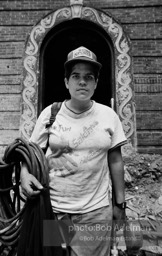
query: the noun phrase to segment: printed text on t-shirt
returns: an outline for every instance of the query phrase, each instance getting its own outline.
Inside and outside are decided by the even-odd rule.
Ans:
[[[93,131],[94,129],[98,124],[98,123],[99,122],[95,121],[88,127],[84,126],[83,128],[83,132],[81,132],[78,138],[74,138],[73,141],[74,146],[75,148],[79,146]]]

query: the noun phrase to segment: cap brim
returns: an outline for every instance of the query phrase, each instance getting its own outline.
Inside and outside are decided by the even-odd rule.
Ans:
[[[80,57],[73,59],[65,62],[64,64],[65,68],[69,65],[73,63],[78,63],[76,62],[82,61],[90,63],[97,67],[99,68],[97,69],[101,69],[102,65],[102,64],[96,61],[91,60],[85,57]]]

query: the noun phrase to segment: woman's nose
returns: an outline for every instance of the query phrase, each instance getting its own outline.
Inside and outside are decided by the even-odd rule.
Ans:
[[[83,86],[86,85],[86,81],[84,77],[82,77],[79,82],[79,85]]]

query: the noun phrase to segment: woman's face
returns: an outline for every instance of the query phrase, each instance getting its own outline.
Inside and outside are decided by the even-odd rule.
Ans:
[[[73,66],[71,74],[69,78],[70,79],[65,78],[65,84],[67,89],[68,89],[72,99],[79,101],[86,101],[90,100],[94,93],[95,89],[96,89],[98,80],[95,79],[95,76],[93,67],[94,66],[89,63],[84,62],[81,62],[77,63]]]

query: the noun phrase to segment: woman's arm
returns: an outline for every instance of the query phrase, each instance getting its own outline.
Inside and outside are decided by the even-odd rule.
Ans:
[[[31,197],[35,196],[39,194],[43,188],[43,187],[40,183],[33,175],[28,172],[28,169],[26,164],[22,164],[20,176],[22,191],[25,196],[29,198],[30,197]]]
[[[112,180],[113,187],[115,199],[115,202],[119,204],[124,202],[125,200],[125,193],[124,176],[124,165],[121,153],[121,147],[118,147],[112,150],[108,153],[108,162],[111,176]]]
[[[113,211],[114,219],[118,220],[125,219],[125,209],[121,209],[118,205],[119,204],[121,204],[125,202],[125,193],[124,174],[124,165],[121,152],[121,148],[120,146],[116,148],[115,148],[108,153],[108,163],[110,171],[112,182],[113,201],[113,207],[114,205]]]
[[[29,140],[31,142],[38,144],[41,148],[45,148],[47,144],[48,138],[48,129],[46,129],[46,125],[49,121],[50,119],[51,109],[51,105],[47,107],[41,112],[41,113],[38,118],[31,136]],[[40,193],[40,190],[44,188],[42,186],[40,183],[33,175],[29,173],[26,164],[23,163],[21,169],[20,177],[21,181],[21,185],[23,194],[28,197],[34,196]]]

